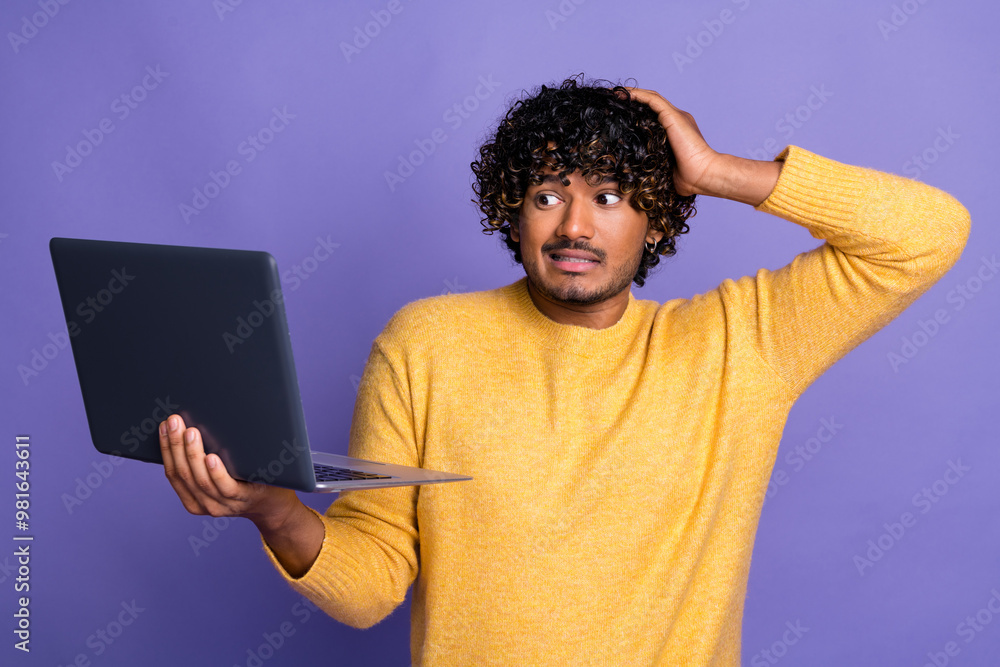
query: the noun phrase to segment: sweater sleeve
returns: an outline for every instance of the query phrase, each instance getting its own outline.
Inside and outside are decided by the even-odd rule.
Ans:
[[[791,263],[774,272],[764,269],[736,281],[726,280],[720,287],[725,301],[736,307],[726,314],[740,320],[744,331],[749,330],[754,349],[797,396],[830,366],[891,321],[942,277],[958,260],[970,232],[969,212],[949,194],[917,181],[869,169],[841,164],[791,145],[774,159],[785,161],[776,188],[757,208],[807,228],[812,236],[827,242],[795,257]]]
[[[417,486],[344,491],[321,517],[325,527],[325,537],[318,557],[309,570],[299,578],[289,577],[265,542],[263,547],[274,565],[295,590],[305,596],[336,620],[356,628],[368,628],[382,620],[404,601],[406,593],[418,572],[416,512]],[[359,385],[350,432],[349,455],[357,458],[420,467],[420,457],[415,441],[409,392],[404,376],[396,372],[377,342],[373,346]]]

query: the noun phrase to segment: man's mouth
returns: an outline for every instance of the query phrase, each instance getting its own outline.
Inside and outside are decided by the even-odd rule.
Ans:
[[[572,273],[581,273],[590,271],[592,268],[600,264],[600,260],[595,257],[589,252],[574,250],[565,250],[563,251],[553,252],[548,255],[554,266],[561,271]]]
[[[584,259],[585,258],[568,257],[556,254],[551,255],[555,261],[565,262],[580,263],[596,263],[596,260]]]

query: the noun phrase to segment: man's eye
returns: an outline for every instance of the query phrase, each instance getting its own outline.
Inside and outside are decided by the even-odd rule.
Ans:
[[[599,204],[605,205],[612,205],[622,200],[621,196],[609,193],[602,193],[596,198]]]
[[[554,205],[558,200],[554,195],[548,194],[540,194],[536,196],[536,201],[538,205],[543,206],[547,206]]]

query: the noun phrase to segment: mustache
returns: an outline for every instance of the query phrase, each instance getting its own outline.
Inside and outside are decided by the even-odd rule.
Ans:
[[[598,248],[586,244],[574,243],[567,241],[544,244],[541,249],[543,253],[549,253],[561,250],[577,250],[591,253],[602,261],[606,260],[606,253]]]

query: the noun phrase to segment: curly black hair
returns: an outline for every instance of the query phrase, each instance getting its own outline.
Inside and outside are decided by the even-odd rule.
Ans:
[[[649,270],[658,264],[660,256],[674,256],[676,237],[689,231],[686,220],[695,214],[695,196],[680,196],[675,189],[673,179],[674,155],[656,113],[646,104],[632,99],[626,87],[601,80],[586,82],[581,74],[564,80],[558,88],[544,85],[514,103],[499,123],[494,136],[479,149],[479,159],[470,165],[477,179],[473,186],[482,215],[483,234],[499,231],[517,264],[523,263],[519,244],[510,238],[510,224],[517,221],[527,187],[541,183],[541,172],[546,166],[558,170],[561,178],[577,169],[590,185],[612,176],[635,210],[647,213],[651,228],[664,232],[664,236],[651,252],[646,248],[633,281],[643,287]]]

